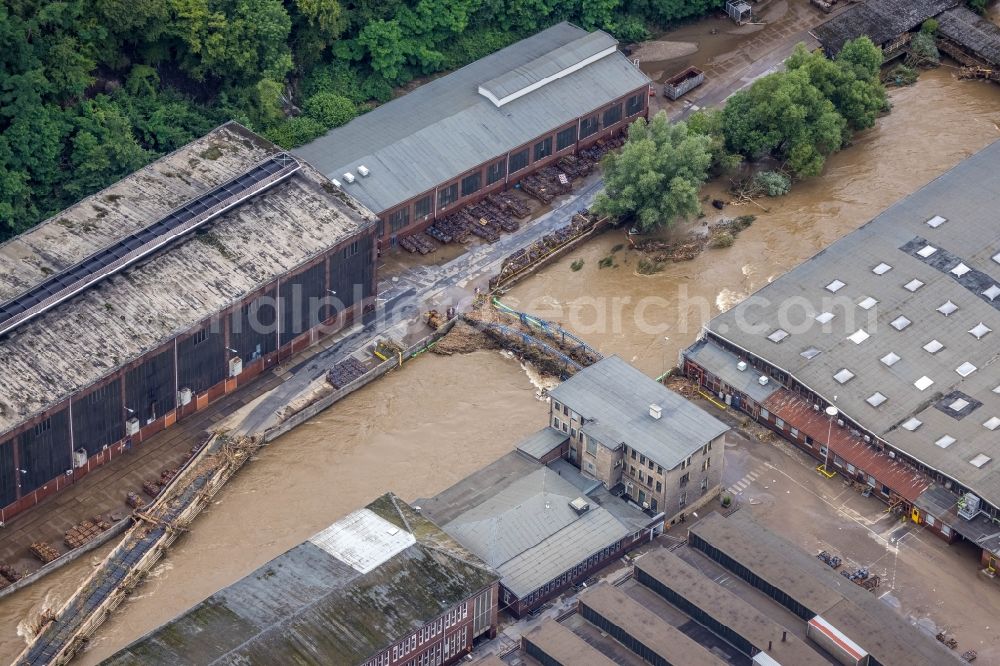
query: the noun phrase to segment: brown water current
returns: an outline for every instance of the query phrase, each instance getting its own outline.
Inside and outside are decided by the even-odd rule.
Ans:
[[[99,631],[80,663],[95,663],[385,491],[392,490],[407,500],[435,493],[510,450],[519,438],[544,425],[544,407],[521,367],[495,352],[479,352],[467,356],[423,357],[354,394],[264,450],[221,491],[214,504],[176,544],[150,578]],[[758,221],[728,249],[708,250],[693,261],[669,265],[653,277],[636,274],[637,257],[625,249],[613,253],[617,267],[599,269],[597,262],[626,240],[620,230],[607,233],[517,286],[504,300],[575,329],[605,353],[616,353],[656,376],[676,363],[677,352],[693,340],[703,322],[863,223],[893,203],[1000,136],[1000,85],[956,81],[950,68],[923,73],[917,85],[891,92],[895,110],[848,148],[830,159],[822,176],[797,185],[784,198],[761,201],[769,213],[751,205],[726,207],[722,215],[756,214]],[[11,660],[25,644],[15,629],[46,596],[64,599],[92,568],[94,557],[86,556],[40,582],[0,602],[0,659]],[[716,182],[707,189],[713,198],[723,198],[723,188]],[[569,264],[582,258],[584,269],[572,273]]]
[[[728,249],[708,249],[693,261],[669,264],[657,275],[639,275],[636,271],[638,256],[630,251],[623,231],[608,232],[515,287],[503,300],[511,305],[565,325],[605,353],[616,353],[651,375],[658,375],[676,364],[678,352],[693,341],[703,323],[878,214],[881,210],[913,191],[1000,136],[1000,85],[956,80],[951,67],[924,72],[915,86],[891,91],[893,111],[879,120],[876,127],[858,135],[853,145],[830,158],[822,175],[795,185],[787,196],[759,201],[768,211],[752,204],[726,207],[721,213],[705,203],[706,218],[694,226],[723,217],[754,214],[758,220]],[[704,192],[712,197],[727,200],[728,181],[710,183]],[[615,267],[599,268],[600,259],[613,254]],[[569,264],[583,259],[583,269],[573,273]]]

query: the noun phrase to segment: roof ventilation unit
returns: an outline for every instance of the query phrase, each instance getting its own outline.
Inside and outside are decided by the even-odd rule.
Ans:
[[[766,386],[769,382],[769,378],[765,375],[761,375],[758,379],[758,383],[762,386]]]
[[[747,368],[747,364],[746,362],[741,360],[737,364],[737,369],[741,372],[745,371]]]
[[[333,185],[339,188],[342,187],[342,183],[337,179],[335,177],[332,181]]]
[[[352,183],[356,180],[352,172],[347,172],[343,174],[344,181],[348,183]]]
[[[662,407],[657,404],[651,404],[649,407],[649,413],[652,418],[656,419],[660,419],[662,415]]]
[[[589,504],[584,497],[579,497],[569,502],[570,507],[579,515],[581,515],[589,510]]]
[[[363,177],[367,177],[370,173],[370,171],[366,166],[362,165],[360,165],[357,169],[358,173]]]

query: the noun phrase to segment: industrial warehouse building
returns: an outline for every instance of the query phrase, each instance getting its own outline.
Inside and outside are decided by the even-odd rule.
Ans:
[[[617,40],[600,31],[590,33],[567,23],[560,23],[414,90],[359,117],[294,152],[343,186],[345,191],[377,214],[380,220],[378,236],[383,246],[394,245],[396,237],[425,229],[436,218],[514,184],[529,173],[625,128],[632,121],[647,114],[648,78],[617,49]]]
[[[375,293],[375,221],[373,215],[314,170],[237,124],[229,122],[0,246],[0,521],[7,519],[226,393],[373,306]]]
[[[1000,230],[994,216],[1000,205],[1000,141],[979,152],[707,324],[703,338],[683,353],[683,370],[713,394],[754,417],[827,464],[827,470],[871,486],[873,493],[948,540],[963,536],[983,549],[983,565],[993,566],[1000,551],[1000,537],[993,521],[1000,517],[1000,478],[997,449],[1000,433],[1000,375],[997,370],[1000,328]],[[832,420],[824,412],[830,405],[839,411]]]
[[[538,608],[567,589],[585,580],[596,571],[622,556],[628,550],[651,540],[662,529],[662,516],[650,515],[612,495],[597,481],[584,477],[578,470],[560,458],[546,467],[519,451],[514,451],[431,498],[416,501],[422,513],[438,524],[457,541],[495,569],[500,576],[500,609],[520,617]]]
[[[690,528],[688,541],[690,546],[781,605],[805,623],[810,645],[817,645],[844,664],[863,666],[893,666],[899,664],[914,666],[935,666],[960,662],[956,654],[914,625],[870,592],[851,582],[823,563],[745,517],[728,519],[713,513]],[[647,567],[637,561],[637,578],[666,590],[678,585],[684,590],[683,571],[669,564],[669,556],[660,556]],[[776,660],[783,664],[803,663],[788,656]]]
[[[122,650],[106,663],[114,665],[238,663],[247,664],[322,664],[330,666],[437,666],[456,662],[469,653],[476,639],[495,636],[497,617],[497,574],[402,500],[389,493],[337,522]]]

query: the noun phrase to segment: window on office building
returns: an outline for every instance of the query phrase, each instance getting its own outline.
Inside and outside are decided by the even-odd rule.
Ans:
[[[622,119],[622,108],[621,104],[618,104],[606,110],[603,115],[603,123],[604,127],[608,127],[617,123]]]
[[[482,181],[481,172],[476,172],[463,178],[461,182],[461,192],[463,197],[471,195],[481,189]]]
[[[560,151],[573,145],[576,141],[576,125],[560,131],[557,135],[556,150]]]
[[[548,137],[536,143],[534,147],[534,160],[537,161],[543,159],[552,153],[552,137]]]
[[[439,190],[438,195],[439,199],[438,204],[441,209],[456,201],[458,192],[458,186],[456,182]]]
[[[414,205],[414,218],[421,218],[431,214],[432,200],[431,195],[427,195],[417,201]]]
[[[513,173],[526,167],[529,163],[529,150],[526,148],[518,152],[510,155],[509,173]]]
[[[506,174],[506,160],[499,160],[487,168],[487,185],[491,185],[503,179]]]
[[[582,139],[595,134],[599,128],[599,120],[597,114],[588,118],[581,119],[579,137]]]

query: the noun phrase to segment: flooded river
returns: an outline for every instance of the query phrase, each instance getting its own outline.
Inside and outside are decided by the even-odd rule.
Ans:
[[[182,537],[139,589],[100,630],[79,663],[94,664],[149,631],[389,489],[407,500],[433,495],[509,451],[518,439],[546,425],[546,407],[537,400],[535,387],[519,365],[493,350],[447,357],[426,354],[354,394],[261,451],[217,496],[214,504],[197,518],[193,532]],[[70,565],[0,604],[0,660],[7,664],[25,644],[13,631],[23,614],[47,594],[60,595],[75,586],[93,565],[88,558]]]
[[[407,499],[431,495],[506,452],[522,436],[544,425],[544,407],[537,402],[535,389],[519,366],[494,352],[479,352],[466,356],[444,357],[424,356],[353,395],[270,446],[234,478],[133,597],[101,629],[79,663],[93,664],[388,489]],[[625,240],[621,232],[609,232],[517,286],[505,300],[576,329],[605,353],[617,353],[654,376],[674,365],[678,351],[692,341],[704,321],[792,267],[993,140],[1000,138],[1000,85],[955,81],[951,70],[944,68],[922,74],[918,85],[892,92],[894,111],[829,161],[823,176],[795,186],[785,198],[764,201],[770,212],[751,206],[727,207],[724,215],[755,214],[758,221],[729,249],[709,250],[692,262],[673,264],[652,277],[635,274],[636,259],[625,248],[614,253],[616,267],[599,269],[597,262]],[[24,646],[15,629],[19,621],[49,593],[64,595],[87,574],[95,558],[88,556],[0,603],[0,658],[10,659]],[[585,262],[581,271],[572,273],[568,265],[579,258]]]
[[[1000,138],[1000,86],[983,82],[956,81],[951,69],[945,67],[923,73],[915,86],[891,91],[893,112],[879,120],[876,127],[857,136],[854,145],[830,158],[822,176],[796,184],[786,197],[760,200],[769,212],[753,205],[727,206],[720,214],[731,217],[754,214],[758,220],[728,249],[709,249],[693,261],[671,264],[654,276],[636,274],[637,257],[625,249],[612,253],[614,247],[628,243],[621,231],[610,231],[515,287],[503,300],[515,307],[561,323],[580,334],[604,353],[616,353],[651,375],[658,375],[675,365],[679,351],[693,340],[704,322],[863,223],[893,203],[989,143]],[[705,190],[713,198],[728,199],[719,183],[713,183]],[[599,268],[599,260],[613,254],[615,267]],[[569,265],[576,260],[584,261],[583,269],[573,273]],[[707,219],[707,223],[719,214],[706,204]]]

